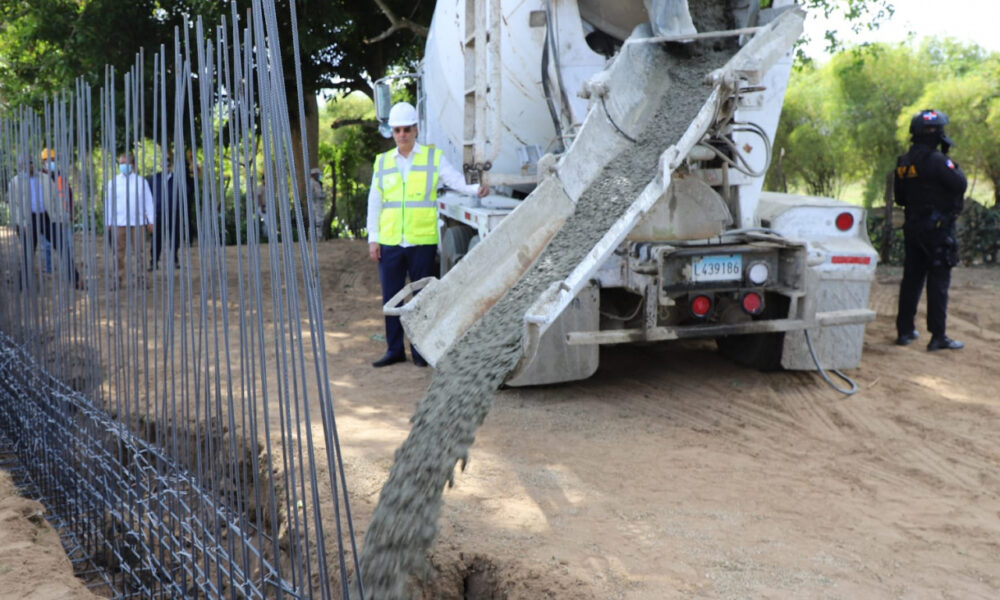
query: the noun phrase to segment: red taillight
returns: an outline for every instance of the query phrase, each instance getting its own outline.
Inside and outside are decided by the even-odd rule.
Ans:
[[[848,231],[853,227],[854,223],[854,216],[849,212],[843,212],[838,215],[835,220],[835,224],[838,230],[843,231]]]
[[[763,310],[763,298],[757,292],[748,292],[742,296],[741,302],[742,307],[745,312],[752,315],[757,315]]]
[[[711,310],[712,306],[712,302],[711,298],[705,295],[699,295],[692,299],[690,305],[692,314],[696,317],[703,318],[707,316]]]

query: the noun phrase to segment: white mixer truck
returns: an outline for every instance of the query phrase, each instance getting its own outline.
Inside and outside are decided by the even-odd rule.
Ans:
[[[386,314],[400,315],[405,330],[431,365],[524,274],[573,211],[582,195],[609,177],[605,169],[614,158],[642,153],[659,157],[628,209],[597,240],[569,276],[551,284],[523,316],[522,359],[506,379],[508,385],[535,385],[583,379],[597,371],[600,344],[651,342],[687,338],[714,338],[725,355],[760,369],[850,369],[860,362],[865,323],[875,318],[867,303],[877,256],[868,239],[863,209],[834,199],[761,192],[792,61],[791,49],[803,30],[804,12],[790,0],[731,2],[723,0],[622,0],[438,0],[417,79],[420,142],[431,142],[465,172],[470,182],[481,181],[493,189],[491,196],[474,198],[444,191],[438,195],[442,277],[412,282],[383,308]],[[698,43],[734,48],[724,65],[698,74],[711,87],[680,137],[656,143],[638,143],[658,113],[652,107],[689,101],[676,86],[678,65],[699,69]],[[376,83],[377,114],[383,121],[388,114],[391,77]]]

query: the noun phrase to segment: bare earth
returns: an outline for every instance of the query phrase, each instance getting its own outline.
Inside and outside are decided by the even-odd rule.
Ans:
[[[727,362],[708,341],[604,348],[600,371],[591,380],[556,386],[500,391],[473,447],[468,467],[446,494],[439,538],[432,559],[436,571],[422,591],[423,598],[594,599],[743,598],[920,598],[991,599],[1000,597],[1000,348],[1000,318],[994,308],[1000,293],[1000,269],[956,269],[952,286],[949,334],[968,345],[960,352],[926,353],[927,332],[910,348],[892,345],[899,269],[882,268],[872,291],[872,306],[880,316],[868,327],[862,367],[849,373],[860,389],[850,398],[836,393],[814,372],[760,373]],[[369,364],[383,352],[377,273],[363,242],[333,241],[320,244],[328,357],[359,545],[396,449],[408,433],[408,420],[433,373],[408,363],[376,371]],[[0,480],[0,598],[85,598],[50,527],[29,520],[34,504],[16,496],[4,478]]]

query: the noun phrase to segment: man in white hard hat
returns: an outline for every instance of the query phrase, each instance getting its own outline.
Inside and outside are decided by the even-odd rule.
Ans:
[[[458,192],[482,197],[489,193],[489,187],[466,183],[464,178],[446,159],[440,151],[417,142],[417,111],[410,103],[400,102],[391,107],[388,122],[397,148],[376,156],[368,203],[367,225],[370,257],[378,263],[384,304],[404,287],[407,276],[413,281],[433,275],[438,237],[436,196],[439,182]],[[398,317],[385,316],[387,352],[372,365],[382,367],[405,361],[404,332]],[[411,353],[415,366],[427,366],[426,362],[411,344]]]

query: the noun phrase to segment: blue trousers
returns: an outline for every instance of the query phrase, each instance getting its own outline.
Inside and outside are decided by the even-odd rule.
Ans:
[[[412,282],[435,274],[436,245],[423,245],[406,247],[385,245],[381,245],[381,257],[378,264],[382,291],[383,305],[387,302],[405,286],[407,277]],[[395,357],[404,356],[404,331],[399,318],[394,316],[385,316],[385,323],[387,354]],[[415,356],[420,355],[411,343],[411,354]]]

